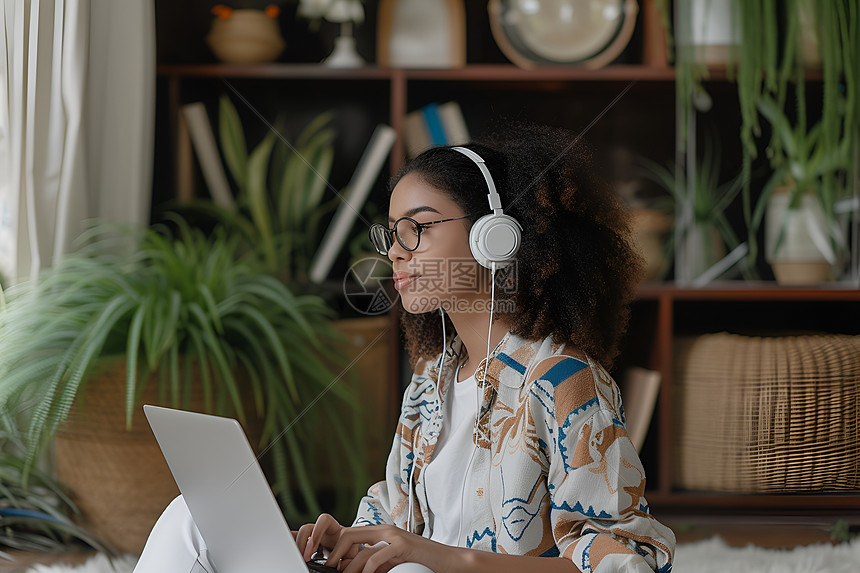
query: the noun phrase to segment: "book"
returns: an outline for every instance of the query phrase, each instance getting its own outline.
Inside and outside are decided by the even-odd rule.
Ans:
[[[196,102],[182,106],[181,111],[187,125],[189,134],[211,196],[215,204],[226,209],[235,209],[235,204],[210,122],[203,103]]]
[[[428,148],[432,146],[432,142],[430,136],[427,125],[422,114],[417,112],[412,112],[405,116],[403,122],[403,137],[406,154],[409,159],[413,158]]]
[[[627,432],[637,451],[641,452],[648,430],[656,404],[661,382],[661,376],[660,372],[639,367],[629,367],[623,374],[620,386],[625,415]]]
[[[183,113],[178,114],[176,141],[176,166],[175,181],[177,192],[177,198],[183,203],[192,201],[194,198],[194,186],[195,180],[193,164],[194,160],[193,150],[187,123]]]
[[[471,142],[471,137],[460,106],[455,100],[438,105],[437,109],[446,137],[446,143],[450,145],[461,145]]]
[[[433,145],[443,145],[447,143],[447,135],[438,112],[439,105],[435,103],[431,103],[421,108],[419,111],[422,116],[427,127],[430,139]]]
[[[470,135],[460,106],[455,100],[444,103],[431,103],[406,115],[404,119],[404,141],[407,157],[412,158],[416,156],[426,149],[436,145],[461,145],[470,142]]]
[[[360,217],[360,212],[380,172],[396,138],[395,130],[386,124],[379,124],[374,131],[350,181],[341,196],[343,200],[338,207],[315,255],[309,273],[310,279],[316,283],[322,282],[328,275],[334,262],[344,245],[356,218]]]

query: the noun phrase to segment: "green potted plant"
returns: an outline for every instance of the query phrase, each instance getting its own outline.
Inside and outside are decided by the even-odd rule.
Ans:
[[[759,102],[764,95],[773,98],[779,108],[783,107],[792,90],[803,91],[803,77],[810,67],[820,67],[823,93],[821,147],[826,150],[835,150],[841,137],[838,125],[841,118],[845,119],[845,133],[855,133],[860,124],[860,99],[856,94],[856,82],[860,73],[859,40],[860,15],[853,5],[839,0],[788,0],[775,4],[768,0],[731,0],[732,21],[739,29],[740,45],[731,50],[727,68],[729,78],[736,82],[741,114],[740,138],[742,151],[743,209],[748,235],[749,254],[746,258],[745,275],[757,276],[754,266],[758,252],[756,232],[757,225],[753,193],[753,163],[758,155],[761,132]],[[676,86],[677,100],[684,117],[683,141],[687,136],[686,122],[694,104],[696,108],[707,109],[709,99],[701,84],[710,71],[699,59],[695,50],[687,46],[678,46],[676,57]],[[781,143],[775,130],[768,147],[773,155],[779,156]],[[665,0],[657,3],[666,24],[671,13]],[[689,11],[685,2],[673,6],[682,16]],[[672,46],[671,28],[667,25],[667,45]],[[681,17],[681,25],[688,20]]]
[[[782,110],[793,89],[798,101],[798,125],[804,131],[791,134],[785,129],[775,126],[767,148],[776,168],[784,158],[781,147],[787,139],[794,139],[799,144],[788,154],[795,155],[802,149],[817,149],[821,156],[842,155],[844,151],[839,149],[845,138],[856,139],[860,109],[860,99],[857,95],[857,82],[860,71],[859,45],[860,13],[849,4],[838,0],[789,0],[779,5],[780,11],[764,0],[736,2],[741,30],[741,46],[737,53],[737,81],[742,120],[741,131],[744,184],[743,196],[745,220],[748,228],[749,266],[755,263],[757,255],[757,233],[768,197],[759,198],[754,204],[752,193],[752,163],[758,152],[757,139],[761,136],[760,114],[765,115],[764,109]],[[810,66],[820,67],[822,102],[820,132],[807,131],[805,116],[805,78]],[[807,146],[796,139],[808,133],[817,141],[813,144],[805,137]],[[772,177],[766,188],[772,189],[776,180]],[[818,54],[811,54],[810,43],[815,45]],[[764,98],[775,102],[771,103],[762,103]]]
[[[256,253],[266,270],[294,288],[302,289],[307,281],[308,266],[320,241],[323,220],[339,205],[340,197],[325,198],[333,165],[335,129],[330,125],[334,114],[326,112],[312,119],[293,142],[287,142],[281,120],[277,122],[255,146],[249,149],[239,115],[229,96],[225,94],[220,97],[218,127],[220,149],[235,189],[233,197],[219,205],[209,200],[196,200],[182,207],[204,212],[242,239],[244,247]]]
[[[705,138],[703,153],[695,168],[695,175],[691,185],[687,182],[687,175],[673,164],[663,165],[643,158],[644,175],[657,183],[669,193],[670,202],[655,205],[666,211],[674,212],[675,225],[670,234],[666,247],[667,253],[677,252],[678,242],[684,242],[685,261],[676,261],[676,280],[688,282],[698,277],[727,254],[726,247],[733,249],[741,243],[726,216],[725,211],[738,195],[743,184],[739,175],[726,181],[720,181],[721,157],[718,144],[712,143],[711,138]]]
[[[78,500],[94,529],[122,550],[139,550],[155,518],[176,490],[168,473],[166,490],[150,495],[140,490],[152,481],[140,478],[141,467],[165,466],[139,412],[143,400],[237,416],[254,436],[252,418],[258,418],[258,445],[268,447],[275,488],[287,514],[298,520],[321,510],[305,460],[308,434],[321,417],[332,431],[332,455],[344,457],[354,478],[353,496],[367,484],[352,433],[335,413],[337,404],[352,402],[352,397],[336,376],[346,361],[330,348],[337,337],[328,307],[317,296],[297,296],[250,257],[242,257],[238,238],[217,227],[209,237],[176,218],[178,233],[175,237],[162,228],[114,233],[101,226],[90,232],[85,246],[43,273],[36,282],[19,285],[7,292],[7,304],[0,314],[0,411],[17,413],[26,425],[27,456],[25,469],[29,472],[56,434],[78,447],[91,435],[95,449],[110,447],[127,428],[133,443],[115,447],[136,468],[120,467],[107,476],[109,461],[98,462],[101,478],[81,477],[82,488],[95,487],[93,504]],[[120,509],[131,498],[156,498],[135,531]],[[63,454],[59,443],[56,457],[59,473],[64,465],[76,473],[91,451]],[[98,425],[95,410],[101,401],[106,403],[105,425]],[[326,400],[307,417],[304,410],[324,395]],[[117,483],[123,475],[136,480],[130,486]],[[72,476],[60,473],[59,480],[72,486]],[[293,491],[301,491],[299,503],[293,502]]]
[[[368,468],[384,467],[384,455],[374,453],[388,450],[398,405],[389,400],[391,380],[383,365],[390,365],[393,350],[386,334],[393,326],[387,316],[365,316],[367,312],[353,306],[345,299],[344,280],[318,283],[310,282],[310,268],[322,241],[330,215],[342,204],[343,195],[329,183],[335,159],[334,142],[337,133],[333,125],[334,113],[325,112],[311,119],[295,138],[289,138],[281,119],[274,122],[259,141],[252,141],[231,98],[225,94],[219,100],[218,129],[220,151],[233,184],[232,196],[218,203],[205,199],[196,200],[188,207],[206,213],[239,238],[244,248],[259,259],[265,268],[296,292],[313,292],[322,296],[334,306],[347,309],[348,314],[362,316],[335,320],[333,324],[347,339],[341,348],[351,361],[354,378],[349,382],[358,388],[358,409],[378,414],[371,422],[354,417],[354,433],[363,435],[367,448],[361,452]],[[347,280],[362,268],[363,263],[378,261],[379,257],[371,248],[364,228],[355,230],[347,248],[352,256]],[[321,468],[320,473],[328,473],[336,482],[320,483],[321,487],[343,492],[344,473]],[[363,218],[369,220],[380,215],[369,201],[364,205]],[[342,503],[351,507],[356,498],[344,497]]]
[[[843,137],[837,146],[825,146],[823,119],[807,129],[804,98],[800,96],[798,118],[794,125],[774,99],[766,96],[759,99],[758,108],[772,127],[779,150],[773,152],[773,171],[760,196],[753,215],[753,229],[757,228],[765,218],[765,257],[772,267],[779,284],[814,284],[833,279],[832,269],[848,251],[847,239],[837,220],[836,204],[845,194],[844,176],[850,168],[851,137]]]

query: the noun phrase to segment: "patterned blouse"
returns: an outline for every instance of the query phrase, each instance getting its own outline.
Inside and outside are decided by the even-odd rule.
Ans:
[[[645,476],[641,463],[627,434],[618,386],[601,366],[568,345],[554,343],[549,339],[533,343],[508,333],[491,355],[479,418],[478,431],[473,435],[478,447],[468,474],[465,495],[470,511],[463,526],[461,546],[509,554],[568,558],[584,572],[639,571],[670,571],[675,542],[674,533],[651,516],[644,494]],[[452,383],[463,347],[458,337],[446,349],[441,379],[437,388],[438,362],[420,361],[405,393],[395,439],[386,466],[386,479],[372,486],[361,502],[354,525],[394,524],[421,534],[429,517],[422,469],[431,460],[442,424],[444,389]],[[413,480],[410,504],[409,478]]]

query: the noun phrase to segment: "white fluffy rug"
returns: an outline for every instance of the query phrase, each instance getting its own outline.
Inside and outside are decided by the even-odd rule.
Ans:
[[[728,547],[723,540],[715,537],[704,541],[679,545],[676,551],[673,573],[727,573],[731,572],[758,573],[857,573],[860,569],[860,539],[838,545],[819,544],[800,547],[789,550],[764,549],[750,545],[743,548]]]
[[[860,539],[834,546],[828,545],[812,545],[783,551],[749,546],[742,548],[729,547],[720,538],[712,538],[704,541],[679,545],[677,549],[673,573],[857,573],[860,569]],[[136,561],[130,557],[111,563],[104,555],[97,555],[81,566],[46,566],[38,565],[30,569],[28,573],[131,573]]]
[[[26,573],[132,573],[137,560],[137,557],[127,556],[112,560],[103,554],[99,554],[89,559],[86,563],[74,566],[64,565],[36,565],[30,568]]]

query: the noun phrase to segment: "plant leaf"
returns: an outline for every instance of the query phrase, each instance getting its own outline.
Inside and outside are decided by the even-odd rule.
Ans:
[[[227,94],[222,94],[219,103],[219,132],[221,148],[226,163],[241,193],[247,192],[248,184],[248,152],[243,129],[236,109]]]
[[[270,269],[275,269],[277,265],[277,258],[274,248],[271,215],[266,184],[267,167],[275,136],[270,132],[252,153],[248,163],[248,203],[252,218],[259,235],[260,247],[263,251],[264,256]]]

